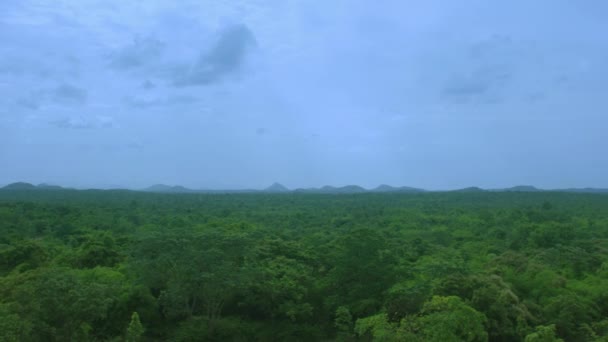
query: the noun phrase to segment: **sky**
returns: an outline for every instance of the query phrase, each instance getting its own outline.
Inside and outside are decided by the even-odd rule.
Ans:
[[[366,187],[386,184],[434,189],[452,189],[474,186],[496,188],[526,184],[543,188],[608,187],[608,2],[601,0],[459,0],[331,0],[181,0],[2,0],[0,7],[0,185],[18,181],[80,187],[117,187],[140,188],[159,183],[205,189],[263,188],[277,181],[290,188],[356,184]]]

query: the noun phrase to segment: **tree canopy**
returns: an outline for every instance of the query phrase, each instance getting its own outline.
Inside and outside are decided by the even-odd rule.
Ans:
[[[608,196],[597,194],[507,192],[318,194],[279,193],[273,194],[162,194],[121,191],[33,191],[7,190],[0,192],[0,341],[441,341],[608,341]]]

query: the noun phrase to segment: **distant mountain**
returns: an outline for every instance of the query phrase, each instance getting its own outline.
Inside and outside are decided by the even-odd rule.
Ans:
[[[281,184],[275,182],[270,186],[265,189],[264,188],[264,192],[281,193],[289,192],[290,190]]]
[[[156,184],[144,189],[143,190],[143,191],[150,192],[166,192],[171,191],[172,187],[173,186],[170,186],[162,184]]]
[[[15,182],[17,183],[13,183],[1,188],[0,189],[5,190],[65,190],[67,189],[60,186],[43,183],[38,185],[37,186],[30,183],[24,182]]]
[[[368,191],[360,186],[354,185],[349,185],[341,187],[336,187],[327,185],[320,188],[299,188],[292,191],[298,193],[305,193],[328,194],[342,194],[363,193]]]
[[[425,190],[417,188],[409,187],[405,186],[399,187],[394,187],[389,185],[383,184],[371,190],[368,191],[371,192],[398,192],[403,193],[407,192],[411,193],[418,192],[425,192]]]
[[[182,186],[172,186],[161,184],[157,184],[144,189],[143,191],[147,192],[168,193],[184,193],[193,192],[193,190],[188,189]]]
[[[8,190],[35,190],[36,188],[37,187],[32,184],[24,182],[17,182],[5,186],[1,189]]]
[[[298,188],[292,191],[295,193],[320,193],[321,191],[320,189],[316,188]]]
[[[510,188],[504,189],[501,191],[514,192],[536,192],[543,191],[533,186],[527,185],[522,185],[518,186],[515,186]]]
[[[37,186],[37,189],[52,190],[61,190],[66,189],[60,186],[47,184],[45,184],[47,183],[42,183]]]
[[[398,188],[398,192],[412,192],[410,193],[419,192],[425,192],[428,191],[420,188],[416,188],[412,187],[403,186]]]
[[[453,192],[484,192],[487,191],[483,189],[478,187],[468,187],[461,189],[453,190]]]
[[[341,187],[336,187],[327,185],[320,188],[300,188],[293,190],[293,192],[300,193],[315,193],[338,194],[366,193],[387,193],[391,192],[398,193],[411,193],[426,192],[426,190],[422,189],[404,186],[402,187],[395,187],[383,184],[375,188],[368,190],[360,186],[356,185],[349,185]]]
[[[162,184],[157,184],[139,191],[158,193],[206,193],[210,194],[247,193],[288,193],[339,194],[378,193],[413,193],[434,192],[423,189],[404,186],[400,187],[396,187],[386,184],[382,184],[375,188],[369,190],[357,185],[350,185],[339,187],[327,185],[320,188],[299,188],[292,191],[283,185],[276,182],[263,190],[245,189],[235,189],[215,190],[207,189],[197,190],[191,189],[181,186],[173,186]],[[579,188],[549,189],[545,190],[537,188],[531,185],[519,185],[508,188],[498,189],[484,189],[477,187],[471,187],[454,190],[450,190],[450,192],[472,193],[477,192],[554,192],[577,193],[604,194],[608,194],[608,189],[598,188]],[[0,188],[0,190],[76,190],[71,188],[65,188],[60,186],[43,183],[36,186],[30,183],[24,182],[16,182]]]
[[[307,189],[299,189],[303,192],[316,193],[338,194],[342,194],[363,193],[367,191],[367,190],[357,185],[349,185],[341,187],[337,187],[326,185],[319,189],[315,188]]]
[[[371,191],[376,192],[393,192],[398,191],[398,188],[389,185],[383,184],[382,184],[377,187],[371,190]]]

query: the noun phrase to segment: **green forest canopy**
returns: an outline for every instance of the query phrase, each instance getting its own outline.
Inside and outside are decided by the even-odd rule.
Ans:
[[[0,341],[467,341],[608,341],[608,195],[594,194],[540,193],[497,193],[341,194],[159,194],[122,191],[4,191],[0,192]]]

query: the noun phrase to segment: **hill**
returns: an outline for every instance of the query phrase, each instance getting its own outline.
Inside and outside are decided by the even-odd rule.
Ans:
[[[398,191],[398,188],[389,185],[383,184],[382,184],[377,187],[371,190],[371,191],[376,192],[393,192]]]
[[[193,192],[193,190],[185,188],[186,187],[180,186],[171,186],[163,184],[157,184],[144,189],[143,191],[147,192],[168,193],[184,193]]]
[[[510,188],[504,189],[503,190],[503,191],[512,192],[536,192],[543,191],[533,186],[527,185],[521,185],[519,186],[515,186]]]
[[[281,193],[289,192],[290,190],[286,187],[279,183],[274,183],[265,189],[264,188],[264,192]]]
[[[46,183],[42,183],[37,186],[37,189],[46,190],[65,190],[66,188],[60,186],[48,184]]]
[[[478,187],[468,187],[461,189],[453,190],[453,192],[484,192],[487,191],[483,189]]]
[[[368,191],[371,192],[402,192],[400,193],[407,192],[425,192],[426,190],[421,189],[417,188],[404,186],[400,187],[394,187],[389,185],[383,184],[371,190]]]
[[[318,188],[299,188],[292,191],[298,193],[303,193],[326,194],[343,194],[362,193],[367,192],[367,190],[357,185],[349,185],[340,187],[336,187],[328,185]]]
[[[1,189],[8,190],[35,190],[37,187],[32,184],[24,182],[17,182],[5,186]]]
[[[174,186],[163,184],[157,184],[137,191],[159,193],[207,193],[211,194],[220,193],[290,193],[333,194],[381,193],[412,193],[449,192],[554,192],[577,193],[604,194],[608,194],[608,189],[602,188],[574,188],[552,189],[540,189],[531,185],[520,185],[507,188],[484,189],[476,186],[452,190],[427,190],[419,188],[405,186],[397,187],[385,184],[382,184],[372,189],[366,189],[358,185],[350,185],[338,187],[329,185],[326,185],[320,188],[299,188],[292,190],[277,182],[262,190],[256,189],[192,189],[181,186]],[[42,183],[37,186],[26,182],[15,182],[0,188],[0,190],[76,190],[72,188],[67,188],[57,185]]]

